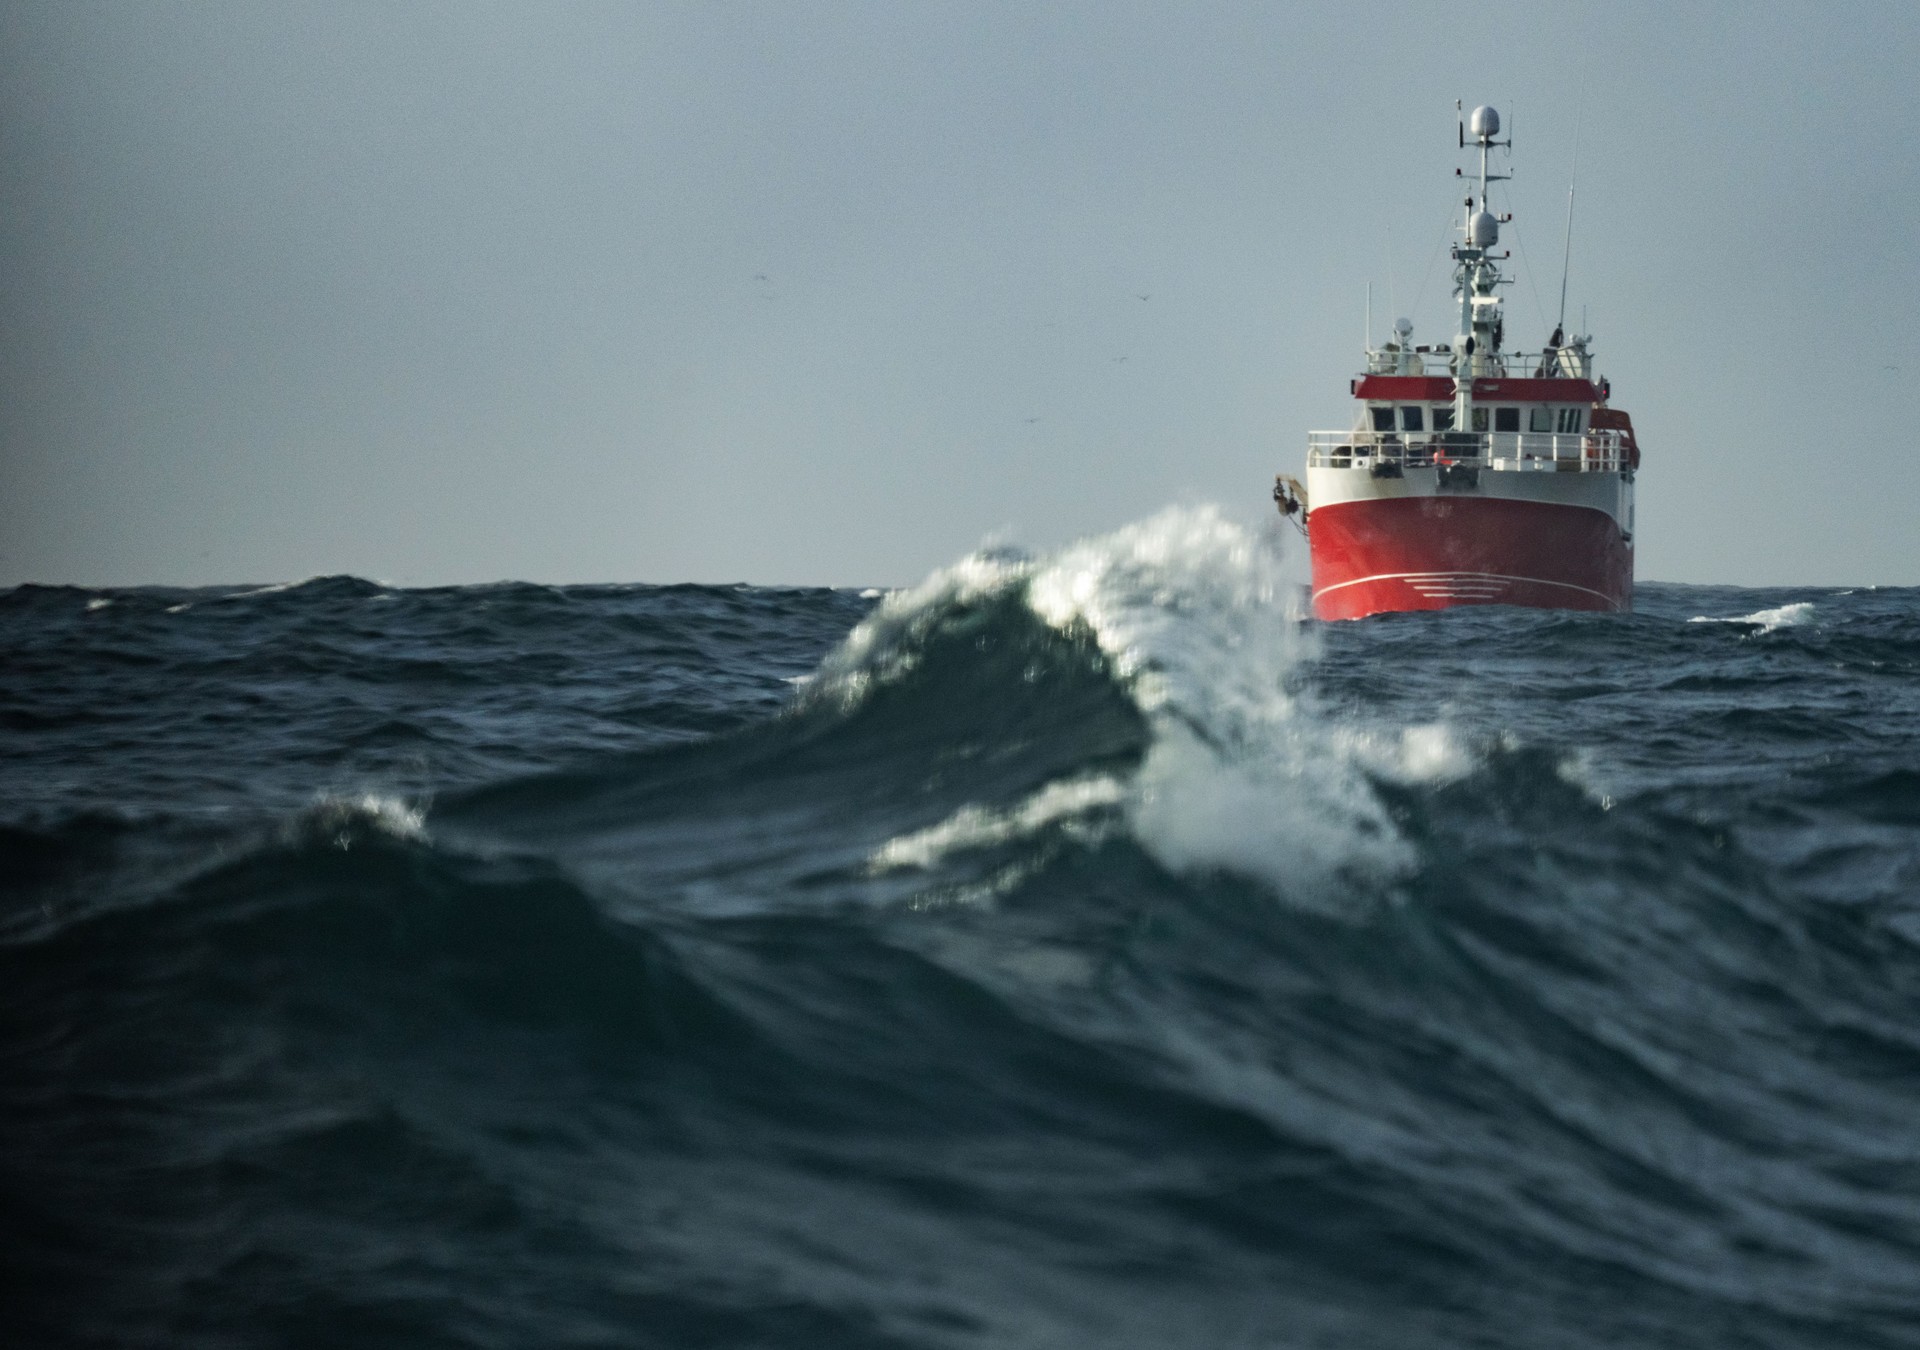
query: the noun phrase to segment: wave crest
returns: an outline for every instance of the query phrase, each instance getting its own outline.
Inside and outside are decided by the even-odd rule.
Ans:
[[[427,839],[424,808],[393,796],[367,791],[356,793],[324,792],[284,825],[284,842],[292,844],[319,842],[344,851],[372,836],[415,842]]]
[[[1754,626],[1759,633],[1768,633],[1782,628],[1805,626],[1812,621],[1816,607],[1810,602],[1797,602],[1740,616],[1731,617],[1713,616],[1694,616],[1689,623],[1728,623]]]
[[[1233,873],[1295,898],[1323,899],[1349,876],[1377,881],[1411,867],[1415,854],[1400,838],[1372,782],[1463,774],[1468,757],[1441,727],[1388,733],[1361,731],[1313,703],[1294,676],[1318,647],[1274,548],[1211,508],[1178,508],[1039,558],[978,553],[885,600],[824,663],[810,693],[851,705],[919,665],[930,633],[983,603],[1017,597],[1030,615],[1062,635],[1089,635],[1149,728],[1147,750],[1131,772],[1113,778],[1080,773],[1050,782],[1015,806],[967,803],[938,824],[888,840],[869,859],[876,871],[932,866],[956,852],[1004,844],[1092,811],[1120,810],[1134,839],[1162,866],[1177,873]]]

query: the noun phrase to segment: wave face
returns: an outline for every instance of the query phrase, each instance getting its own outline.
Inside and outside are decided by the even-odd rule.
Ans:
[[[1268,545],[1205,511],[1178,511],[1048,555],[980,554],[892,595],[734,587],[477,587],[401,592],[346,577],[241,591],[19,589],[0,597],[0,1057],[0,1330],[10,1344],[917,1347],[1908,1346],[1920,1340],[1920,1182],[1913,1146],[1920,1021],[1920,593],[1644,586],[1632,617],[1489,609],[1304,624]]]

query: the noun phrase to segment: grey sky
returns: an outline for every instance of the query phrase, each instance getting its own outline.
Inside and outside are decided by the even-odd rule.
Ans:
[[[992,535],[1039,547],[1198,500],[1265,527],[1272,474],[1300,469],[1306,430],[1347,424],[1369,280],[1379,328],[1406,311],[1427,339],[1449,329],[1443,235],[1454,200],[1453,99],[1498,105],[1517,134],[1510,195],[1526,269],[1509,300],[1509,341],[1535,347],[1552,319],[1576,121],[1582,144],[1570,311],[1587,306],[1602,370],[1641,431],[1637,573],[1643,579],[1769,584],[1920,583],[1915,435],[1920,6],[1892,5],[1302,4],[102,5],[0,4],[0,584],[267,581],[344,571],[408,585],[493,579],[907,583]]]

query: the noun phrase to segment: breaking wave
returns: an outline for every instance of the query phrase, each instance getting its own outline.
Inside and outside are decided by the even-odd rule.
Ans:
[[[972,840],[1000,843],[1011,833],[1052,827],[1065,815],[1119,811],[1140,842],[1163,865],[1180,872],[1230,871],[1299,898],[1321,896],[1348,871],[1383,879],[1410,866],[1411,857],[1372,786],[1376,774],[1404,780],[1460,775],[1470,758],[1442,726],[1360,730],[1318,706],[1295,678],[1316,647],[1271,546],[1208,509],[1183,508],[1035,560],[987,553],[970,557],[917,587],[888,597],[823,664],[820,682],[808,695],[852,708],[878,684],[900,681],[924,660],[932,633],[964,613],[1011,600],[1024,612],[1001,623],[1037,620],[1064,642],[1089,641],[1146,725],[1147,738],[1140,760],[1121,778],[1062,777],[1008,812],[970,802],[941,825],[887,842],[875,855],[891,866]]]

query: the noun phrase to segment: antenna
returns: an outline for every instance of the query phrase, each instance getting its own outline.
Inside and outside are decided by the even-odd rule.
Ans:
[[[1398,312],[1396,294],[1394,260],[1391,221],[1389,220],[1386,226],[1387,269],[1389,276],[1389,310],[1394,313]]]
[[[1368,282],[1366,288],[1365,350],[1370,354],[1372,350],[1371,343],[1372,286],[1372,282]]]
[[[1555,328],[1563,330],[1570,263],[1570,251],[1575,195],[1575,183],[1570,181],[1563,261],[1563,273],[1558,314]]]
[[[1558,316],[1556,326],[1563,331],[1565,314],[1568,279],[1570,268],[1570,252],[1581,129],[1584,113],[1584,94],[1585,70],[1583,66],[1581,98],[1576,110],[1575,142],[1571,169],[1563,261],[1563,273]],[[1585,327],[1583,316],[1583,332]]]

